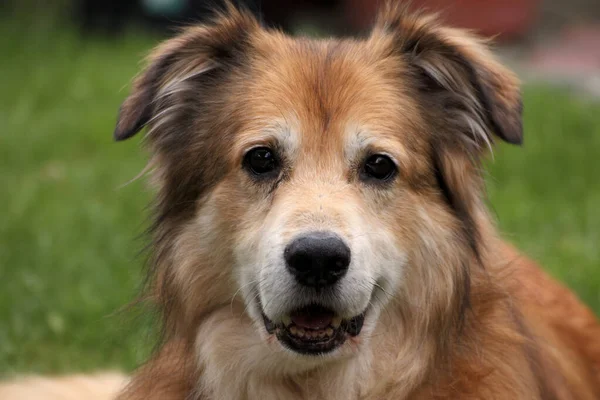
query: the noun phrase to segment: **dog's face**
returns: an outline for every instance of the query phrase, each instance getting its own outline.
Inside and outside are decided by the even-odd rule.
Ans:
[[[520,142],[520,102],[515,78],[492,60],[482,44],[456,30],[440,28],[427,17],[409,17],[397,9],[385,10],[371,36],[363,40],[320,40],[296,39],[262,29],[251,17],[232,9],[212,25],[193,28],[159,48],[122,107],[116,132],[117,140],[129,137],[146,125],[159,189],[154,277],[160,301],[172,309],[166,321],[179,329],[193,329],[206,314],[243,298],[245,312],[254,323],[244,335],[259,335],[268,346],[305,359],[320,355],[335,358],[356,354],[369,341],[385,308],[395,305],[409,329],[429,329],[444,319],[457,318],[468,299],[468,264],[481,254],[477,225],[481,191],[477,160],[494,133],[509,142]]]
[[[411,179],[424,171],[413,171],[420,160],[410,160],[411,134],[421,122],[406,118],[401,114],[418,115],[416,105],[399,93],[400,89],[367,60],[377,56],[352,43],[324,42],[317,45],[290,40],[283,46],[276,46],[265,51],[268,56],[258,62],[251,80],[256,86],[243,97],[252,120],[263,122],[245,128],[237,135],[235,155],[231,166],[237,170],[226,184],[229,198],[244,199],[238,210],[234,249],[237,280],[254,319],[263,322],[267,334],[274,334],[285,347],[304,354],[320,354],[334,351],[345,342],[372,328],[388,293],[395,292],[405,267],[416,198],[411,188]],[[354,51],[366,58],[347,58]],[[256,91],[262,92],[257,97],[250,94]]]

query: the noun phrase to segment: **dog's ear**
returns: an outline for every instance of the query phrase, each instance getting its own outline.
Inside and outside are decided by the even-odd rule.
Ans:
[[[135,79],[129,96],[120,107],[113,138],[118,141],[127,139],[133,136],[149,123],[159,110],[158,103],[167,96],[176,92],[178,85],[193,79],[200,79],[204,73],[217,69],[225,69],[239,62],[245,52],[250,34],[259,27],[257,20],[247,11],[238,9],[226,2],[225,10],[218,13],[212,23],[188,28],[178,36],[158,46],[150,56],[147,68]]]
[[[481,255],[481,243],[476,210],[482,209],[481,197],[483,182],[479,169],[478,161],[486,148],[490,148],[495,136],[513,144],[522,144],[522,108],[519,82],[515,75],[496,61],[485,42],[460,29],[444,27],[435,16],[407,11],[407,6],[389,1],[381,8],[371,38],[389,41],[390,56],[397,58],[406,68],[402,69],[404,82],[412,82],[431,128],[432,164],[441,193],[461,223],[463,236],[477,258]]]
[[[445,27],[438,22],[436,16],[409,12],[406,6],[388,1],[381,9],[372,35],[391,35],[395,54],[404,59],[415,74],[424,95],[437,103],[432,105],[446,110],[448,115],[462,124],[465,131],[478,146],[489,146],[493,139],[492,134],[512,144],[522,144],[522,107],[519,82],[515,75],[496,61],[484,41],[475,37],[463,30]]]

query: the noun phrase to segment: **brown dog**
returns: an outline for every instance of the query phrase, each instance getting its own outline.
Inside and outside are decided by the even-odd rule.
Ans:
[[[600,399],[600,325],[585,306],[499,238],[485,206],[480,160],[492,146],[494,136],[515,145],[522,142],[521,105],[518,80],[495,60],[483,42],[463,31],[440,26],[432,16],[411,15],[395,5],[383,8],[370,35],[362,39],[325,39],[292,38],[260,27],[252,16],[230,7],[211,24],[193,27],[157,48],[121,109],[114,137],[127,140],[145,126],[158,195],[154,227],[150,295],[161,307],[164,326],[164,346],[140,371],[120,399]]]

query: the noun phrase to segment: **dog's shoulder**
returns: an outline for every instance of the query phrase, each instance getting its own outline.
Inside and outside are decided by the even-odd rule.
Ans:
[[[551,383],[560,394],[560,398],[570,398],[567,393],[595,393],[596,398],[600,397],[600,344],[597,340],[600,336],[600,323],[590,309],[579,300],[575,294],[552,277],[535,262],[519,253],[513,248],[507,247],[504,252],[512,278],[507,286],[522,318],[528,339],[539,354],[536,361],[547,381]],[[586,398],[584,394],[580,395],[572,398]],[[595,382],[595,387],[583,387],[591,386],[590,382]]]

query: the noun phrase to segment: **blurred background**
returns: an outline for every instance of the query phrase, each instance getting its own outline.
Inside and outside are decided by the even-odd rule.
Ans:
[[[154,342],[150,319],[134,309],[120,309],[135,297],[142,278],[144,232],[150,195],[141,179],[125,185],[143,169],[146,160],[138,138],[118,144],[111,141],[116,113],[145,54],[177,26],[203,20],[216,0],[3,0],[0,9],[0,376],[26,372],[55,373],[113,368],[129,370],[145,359]],[[525,81],[525,145],[521,149],[500,145],[487,169],[490,204],[506,237],[538,261],[554,276],[567,284],[599,314],[600,308],[600,0],[412,0],[413,6],[439,10],[448,23],[495,37],[496,51]],[[349,34],[364,32],[372,19],[377,0],[249,0],[244,3],[261,14],[265,23],[291,32],[312,35]]]

